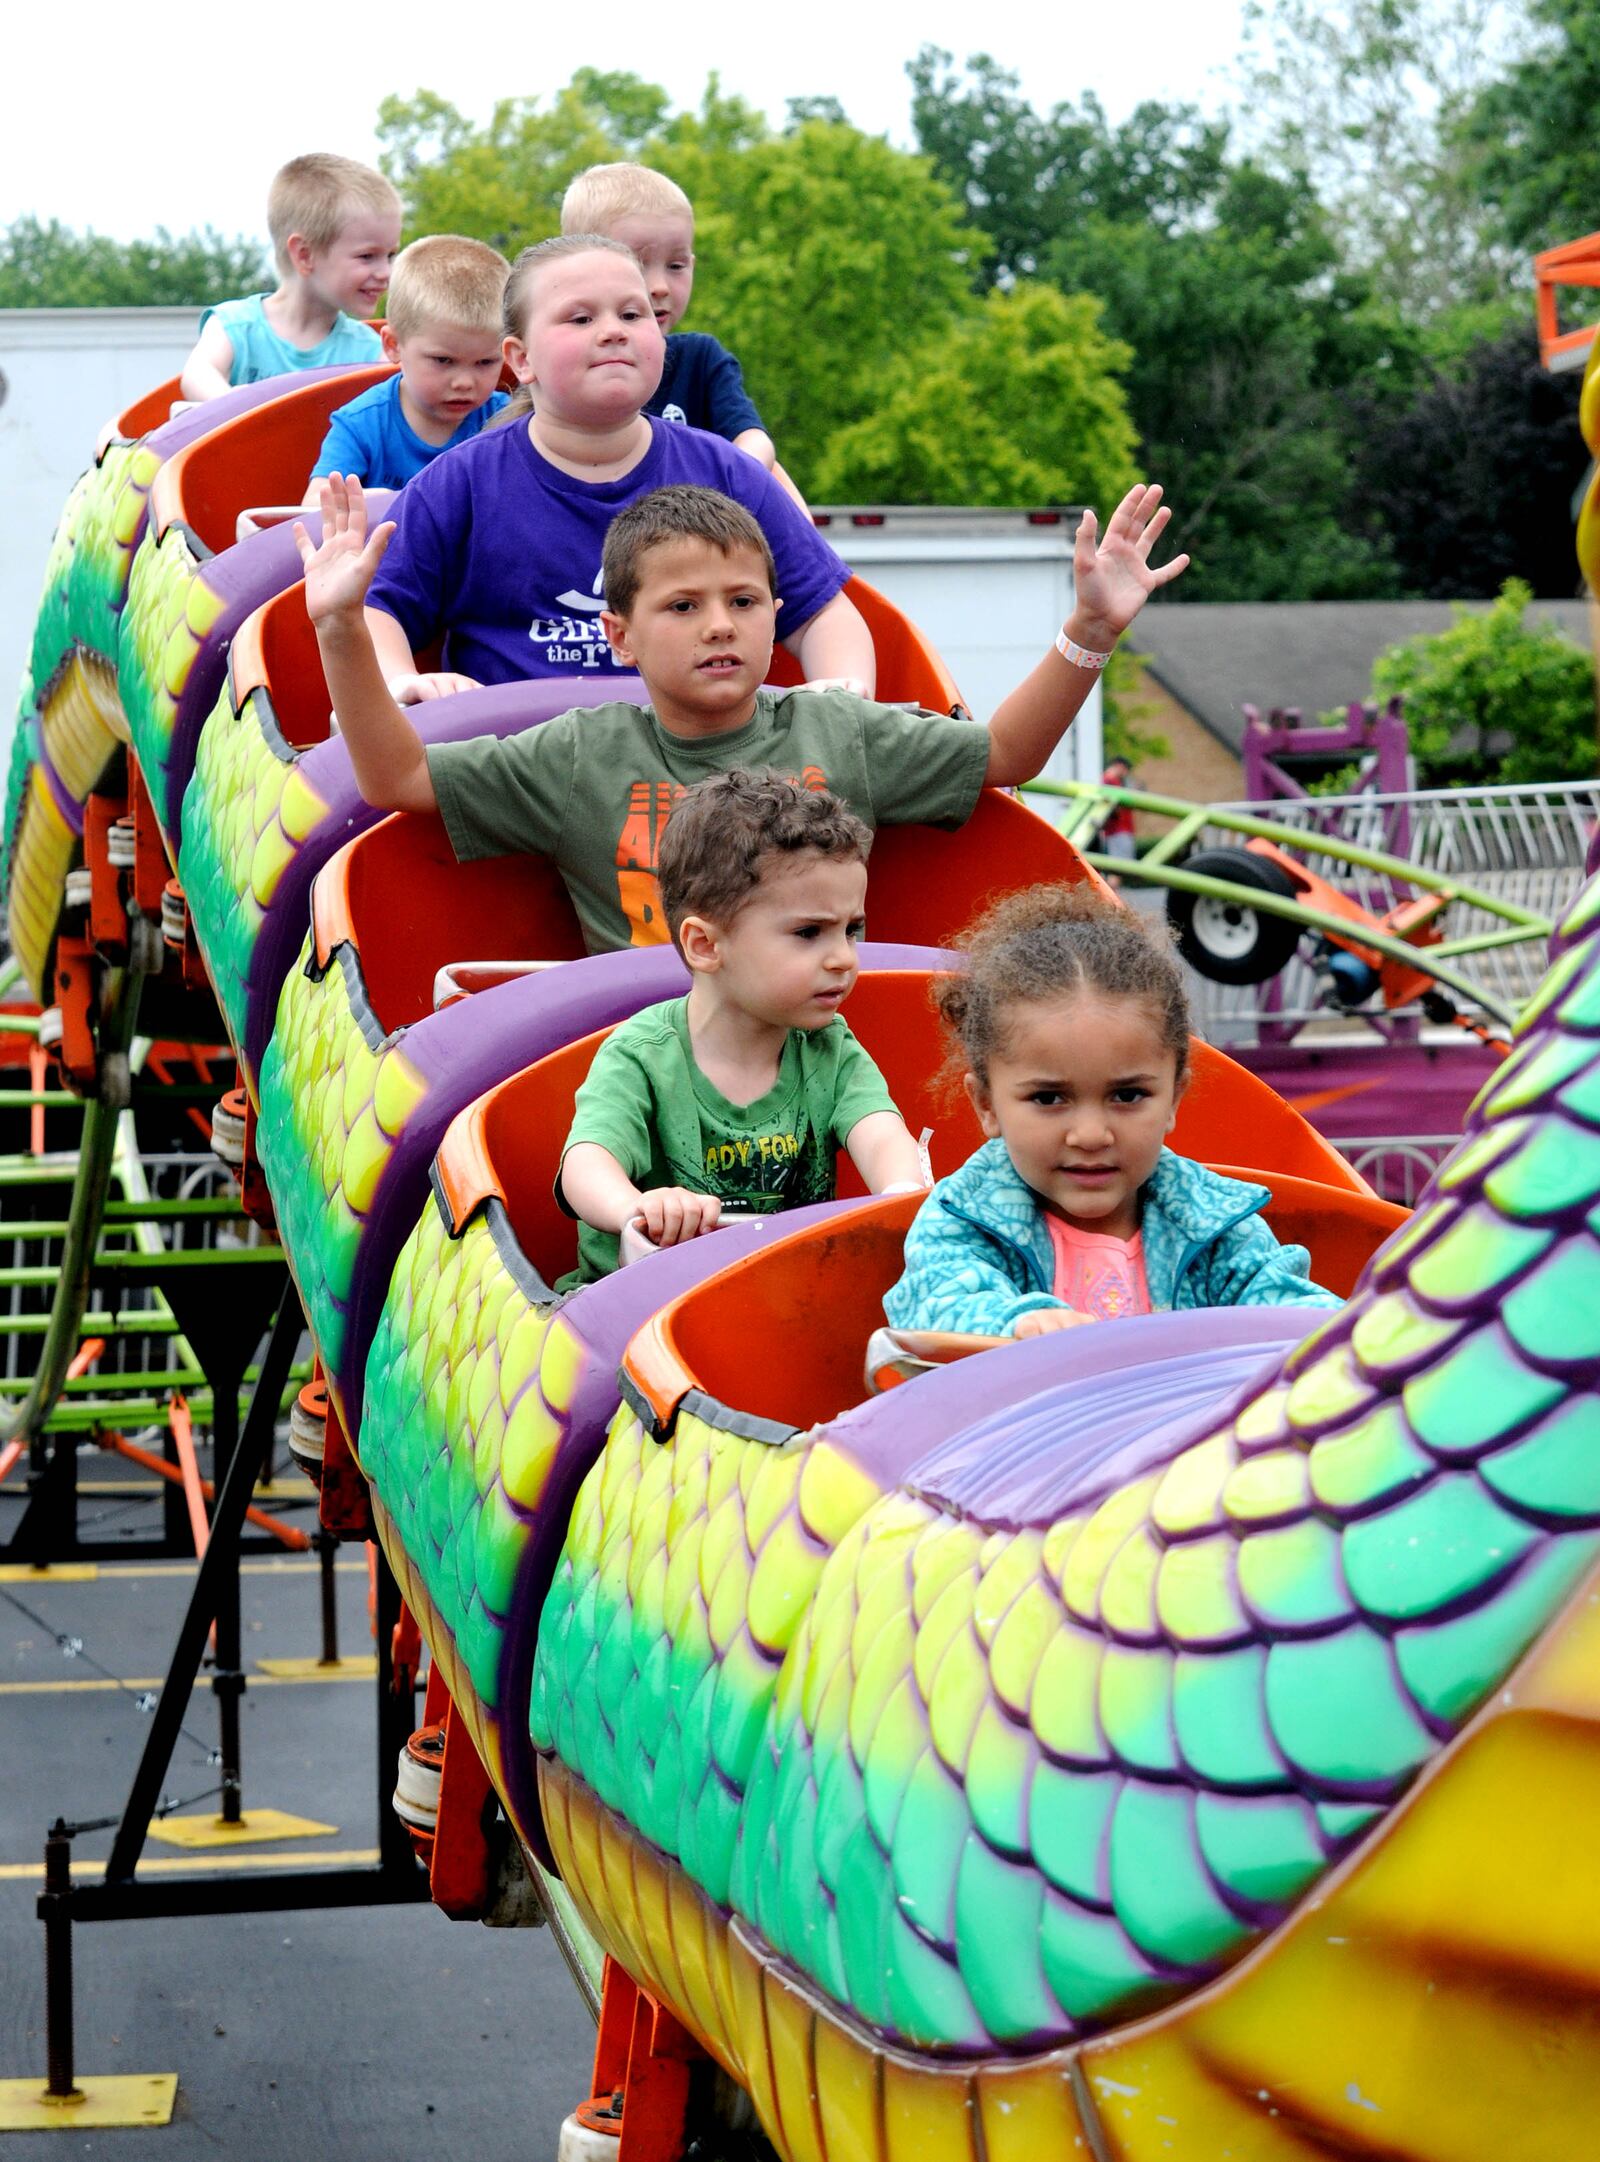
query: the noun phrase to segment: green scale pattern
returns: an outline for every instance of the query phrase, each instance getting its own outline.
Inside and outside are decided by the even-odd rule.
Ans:
[[[358,958],[349,944],[340,945],[325,972],[312,976],[309,938],[280,995],[275,1033],[262,1062],[257,1146],[286,1248],[294,1257],[297,1283],[325,1369],[336,1377],[345,1352],[348,1304],[359,1244],[375,1188],[394,1138],[422,1091],[397,1044],[385,1037],[367,998]]]
[[[295,783],[297,754],[278,729],[265,702],[252,692],[238,709],[226,684],[200,735],[195,768],[182,807],[179,869],[195,931],[234,1046],[245,1043],[250,968],[263,917],[290,857],[325,806],[303,782]]]
[[[106,449],[95,472],[98,484],[85,494],[69,575],[68,622],[71,641],[114,661],[118,647],[121,614],[127,594],[136,538],[144,517],[150,488],[161,462],[159,455],[142,443],[116,442]]]
[[[797,1572],[793,1634],[779,1656],[749,1657],[756,1538],[744,1531],[733,1576],[707,1570],[714,1498],[688,1485],[676,1524],[645,1505],[698,1435],[656,1448],[621,1421],[580,1500],[538,1652],[532,1736],[834,2000],[881,2031],[954,2052],[1033,2049],[1135,2015],[1213,1975],[1263,1935],[1434,1757],[1552,1618],[1600,1549],[1600,881],[1569,912],[1561,957],[1416,1216],[1377,1257],[1348,1307],[1309,1338],[1236,1417],[1089,1512],[1026,1531],[959,1518],[905,1492],[873,1500],[818,1567]],[[700,1541],[695,1594],[673,1599],[674,1573]]]
[[[454,1239],[432,1200],[398,1260],[368,1358],[360,1435],[360,1461],[410,1568],[416,1572],[453,1647],[452,1697],[460,1705],[464,1677],[487,1712],[497,1711],[514,1587],[555,1456],[567,1430],[567,1412],[582,1359],[577,1341],[549,1307],[530,1304],[507,1264],[499,1232],[480,1214]]]
[[[10,745],[3,812],[0,816],[0,911],[4,910],[8,893],[11,858],[28,793],[28,778],[32,765],[36,726],[31,675],[25,666],[19,692],[18,711]]]
[[[119,692],[130,736],[159,818],[165,823],[168,794],[168,762],[177,707],[192,661],[223,604],[204,579],[203,565],[190,548],[183,530],[172,526],[159,540],[150,524],[133,560],[117,658]]]
[[[34,685],[48,685],[70,654],[73,642],[71,618],[71,584],[80,530],[85,524],[91,502],[100,487],[100,471],[93,467],[76,481],[60,514],[50,544],[30,652],[30,666]]]

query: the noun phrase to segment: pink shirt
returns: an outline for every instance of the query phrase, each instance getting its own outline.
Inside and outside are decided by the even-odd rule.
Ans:
[[[1099,1320],[1151,1312],[1140,1234],[1130,1240],[1081,1230],[1052,1215],[1045,1216],[1053,1248],[1054,1266],[1053,1295],[1080,1313]]]

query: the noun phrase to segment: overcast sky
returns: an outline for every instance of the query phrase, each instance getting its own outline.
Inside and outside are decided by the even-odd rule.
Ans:
[[[619,0],[524,9],[451,8],[444,0],[369,0],[359,8],[334,0],[196,1],[180,11],[171,1],[46,0],[8,13],[6,122],[0,130],[0,225],[26,213],[127,238],[210,223],[226,234],[263,232],[266,180],[283,159],[314,147],[374,159],[373,122],[382,97],[430,88],[481,120],[499,97],[549,94],[583,64],[631,71],[663,85],[680,105],[697,103],[708,73],[781,121],[788,96],[836,95],[856,125],[909,142],[909,97],[903,64],[923,41],[943,45],[961,59],[982,49],[1019,74],[1025,95],[1041,108],[1094,89],[1116,119],[1145,97],[1222,105],[1239,42],[1242,0],[1157,0],[1087,7],[1069,0],[925,0],[905,14],[853,0],[812,0],[729,9]],[[174,39],[171,25],[182,17],[211,27]]]

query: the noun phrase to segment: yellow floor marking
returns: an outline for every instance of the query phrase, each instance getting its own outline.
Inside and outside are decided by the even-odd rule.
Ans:
[[[309,1682],[375,1678],[377,1669],[376,1654],[341,1657],[330,1665],[313,1658],[267,1657],[258,1660],[250,1677],[264,1682]]]
[[[215,1814],[177,1815],[150,1822],[149,1838],[187,1849],[226,1849],[266,1842],[336,1836],[340,1827],[277,1809],[257,1807],[246,1810],[240,1823],[231,1825]]]
[[[168,2125],[173,2113],[178,2082],[177,2073],[141,2075],[79,2076],[73,2096],[57,2099],[47,2094],[43,2080],[12,2079],[0,2081],[0,2130],[15,2132],[46,2131],[77,2131],[89,2129]]]
[[[102,1579],[115,1579],[148,1576],[164,1577],[169,1576],[193,1577],[197,1566],[193,1561],[168,1562],[109,1563],[97,1567]],[[320,1566],[317,1560],[286,1556],[282,1559],[243,1559],[238,1565],[240,1574],[287,1576],[316,1574]],[[336,1562],[335,1573],[367,1575],[367,1563],[362,1559]],[[23,1568],[18,1571],[19,1576],[38,1578],[47,1575],[65,1575],[65,1570],[41,1571]],[[96,1565],[67,1565],[93,1571]]]
[[[148,1856],[138,1864],[138,1875],[197,1875],[224,1872],[321,1867],[360,1867],[378,1863],[378,1848],[355,1850],[319,1850],[309,1853],[287,1852],[222,1852],[203,1854],[198,1863],[190,1855]],[[44,1867],[41,1862],[0,1864],[0,1881],[41,1881]],[[78,1875],[86,1881],[98,1881],[104,1865],[104,1858],[79,1858]]]
[[[35,1584],[96,1581],[100,1574],[99,1565],[92,1563],[65,1563],[36,1566],[24,1564],[0,1564],[0,1582],[20,1583],[31,1582]]]
[[[142,1479],[134,1478],[101,1481],[79,1480],[76,1490],[81,1494],[146,1498],[162,1494],[169,1483],[152,1474]],[[255,1501],[285,1501],[312,1506],[318,1501],[316,1491],[303,1477],[292,1480],[277,1479],[269,1483],[257,1485],[251,1497]]]
[[[376,1672],[375,1654],[342,1659],[334,1667],[323,1666],[314,1659],[262,1660],[247,1679],[257,1687],[372,1680]],[[103,1693],[122,1689],[138,1691],[159,1690],[165,1677],[157,1676],[115,1678],[106,1677],[65,1680],[17,1680],[0,1682],[0,1696],[93,1693]],[[200,1675],[197,1686],[203,1689],[208,1677]]]

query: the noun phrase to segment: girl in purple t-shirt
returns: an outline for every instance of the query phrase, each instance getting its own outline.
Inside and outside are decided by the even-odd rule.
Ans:
[[[393,507],[397,530],[372,586],[366,615],[390,691],[405,704],[488,683],[551,675],[608,675],[619,670],[601,626],[601,551],[606,528],[618,509],[654,488],[684,482],[718,488],[755,514],[774,552],[787,645],[809,678],[841,679],[870,696],[875,676],[871,634],[843,591],[850,571],[762,467],[718,437],[651,419],[642,409],[658,384],[665,350],[637,260],[619,241],[573,234],[525,250],[514,265],[505,293],[505,358],[523,387],[498,426],[440,457],[408,485]],[[443,669],[419,672],[416,654],[443,638]]]

